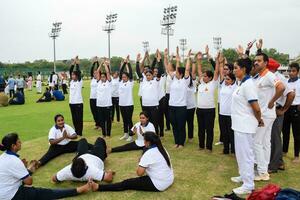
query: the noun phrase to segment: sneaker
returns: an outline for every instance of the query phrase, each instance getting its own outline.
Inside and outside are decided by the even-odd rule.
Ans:
[[[124,133],[124,135],[118,139],[123,140],[126,139],[124,140],[128,139],[129,136],[128,133]]]
[[[238,177],[231,177],[231,181],[235,183],[242,183],[243,182],[241,176],[236,176]]]
[[[215,146],[222,145],[223,145],[223,142],[218,141],[220,142],[215,143]]]
[[[125,140],[128,142],[132,142],[133,141],[133,137],[131,136],[130,136]]]
[[[265,174],[261,174],[257,176],[255,176],[254,180],[257,181],[269,181],[270,179],[270,177],[268,173],[263,173]]]
[[[253,191],[252,190],[248,190],[242,187],[238,187],[238,188],[233,189],[233,192],[238,195],[244,195],[249,194]]]

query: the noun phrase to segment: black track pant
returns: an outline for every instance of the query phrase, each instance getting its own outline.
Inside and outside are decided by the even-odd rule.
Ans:
[[[232,124],[231,120],[231,116],[219,115],[220,133],[223,137],[224,148],[223,151],[224,154],[235,153],[234,138],[234,132],[231,128],[231,124]]]
[[[79,141],[77,150],[78,154],[77,157],[78,157],[84,154],[88,153],[96,156],[102,160],[103,161],[106,159],[107,155],[106,150],[107,148],[105,140],[102,138],[98,137],[95,142],[94,145],[89,144],[85,138],[84,138]]]
[[[136,145],[135,141],[128,143],[121,146],[116,147],[112,148],[112,152],[111,150],[112,154],[114,152],[121,152],[128,151],[137,150],[141,150],[145,147],[140,147]]]
[[[63,95],[64,94],[68,94],[67,87],[67,85],[66,84],[62,84]]]
[[[92,113],[95,124],[95,126],[100,126],[99,123],[99,121],[97,117],[97,108],[96,103],[97,99],[90,99],[90,109]]]
[[[187,116],[186,121],[188,128],[188,138],[191,139],[194,137],[194,122],[195,108],[191,108],[193,109],[187,109]]]
[[[12,98],[15,93],[14,89],[10,90],[9,89],[10,98]]]
[[[159,113],[158,106],[143,106],[142,109],[144,112],[148,113],[149,117],[149,121],[154,124],[156,134],[160,133],[159,132],[158,127],[158,119]]]
[[[169,108],[170,120],[172,127],[175,143],[175,144],[180,145],[184,145],[186,138],[186,132],[185,128],[186,118],[186,110],[187,112],[186,106],[180,107],[170,106]]]
[[[160,137],[163,137],[164,135],[164,116],[166,112],[166,98],[164,97],[162,98],[161,98],[159,102],[158,113],[158,133]]]
[[[72,116],[73,126],[74,124],[76,134],[82,136],[83,126],[83,104],[69,104]]]
[[[133,134],[131,130],[131,129],[133,126],[132,117],[134,108],[133,105],[131,106],[120,106],[120,109],[123,120],[123,125],[124,133],[129,133],[130,136],[134,135]]]
[[[76,189],[50,189],[42,188],[30,187],[26,187],[22,185],[23,186],[20,186],[17,192],[13,198],[12,200],[50,200],[59,199],[76,196],[79,195]]]
[[[97,107],[97,114],[99,122],[100,128],[101,126],[103,136],[111,136],[111,125],[112,123],[111,118],[111,107]]]
[[[45,155],[39,160],[41,164],[41,165],[45,165],[48,162],[56,157],[65,153],[71,153],[76,152],[78,144],[78,141],[70,141],[68,144],[64,145],[51,145]]]
[[[166,103],[165,115],[166,123],[166,129],[170,130],[170,123],[169,108],[169,102],[170,94],[166,94],[165,98],[167,99],[165,99]]]
[[[297,157],[299,156],[300,144],[300,112],[297,108],[297,106],[291,106],[285,114],[284,117],[282,133],[283,131],[283,152],[287,153],[289,148],[290,132],[290,127],[292,124],[292,129],[294,140],[294,156]]]
[[[199,147],[201,148],[205,148],[205,145],[207,149],[212,150],[213,139],[214,135],[214,128],[215,112],[215,108],[209,109],[203,109],[197,108],[196,115],[197,113],[198,129]],[[205,137],[206,139],[206,146],[205,143]]]
[[[112,97],[112,105],[113,103],[112,108],[112,122],[114,119],[115,113],[116,111],[117,122],[121,121],[120,120],[120,112],[119,101],[119,97]]]
[[[98,191],[102,192],[105,191],[117,191],[132,190],[149,191],[158,192],[151,180],[150,177],[146,176],[142,176],[142,177],[133,178],[124,180],[124,181],[118,183],[102,185],[99,185]]]
[[[221,130],[221,123],[223,122],[220,122],[220,105],[218,102],[218,115],[219,129],[220,130]],[[225,142],[223,141],[224,137],[223,139],[223,133],[220,131],[220,133],[219,142]]]

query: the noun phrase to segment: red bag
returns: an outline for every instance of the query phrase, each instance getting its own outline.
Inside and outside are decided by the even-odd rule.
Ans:
[[[275,199],[277,195],[280,191],[281,190],[279,186],[274,184],[268,184],[268,185],[260,189],[253,191],[247,198],[247,200],[275,200]]]

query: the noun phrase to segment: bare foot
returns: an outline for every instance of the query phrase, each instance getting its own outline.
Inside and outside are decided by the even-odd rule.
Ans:
[[[86,183],[85,185],[78,187],[77,186],[77,190],[76,188],[78,194],[85,193],[89,192],[92,188],[90,182]]]
[[[106,153],[109,154],[112,152],[112,148],[108,147],[107,146]]]
[[[98,190],[100,186],[100,185],[96,183],[92,180],[90,181],[89,182],[89,183],[93,192],[99,191]]]
[[[177,145],[174,145],[174,148],[178,148],[179,145],[175,144]]]
[[[292,162],[293,163],[300,163],[299,157],[295,157]]]
[[[184,146],[182,145],[178,145],[178,149],[182,149]]]

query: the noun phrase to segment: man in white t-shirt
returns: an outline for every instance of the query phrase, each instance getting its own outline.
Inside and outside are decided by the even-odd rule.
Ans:
[[[285,89],[283,83],[271,72],[267,68],[268,63],[269,59],[267,55],[263,53],[258,53],[255,58],[254,65],[254,70],[258,73],[253,80],[257,87],[258,97],[258,102],[260,106],[262,113],[262,117],[264,121],[264,126],[258,128],[256,133],[254,137],[254,145],[255,161],[257,165],[258,176],[254,177],[256,181],[266,181],[270,179],[268,172],[268,165],[270,161],[271,147],[271,131],[273,123],[276,117],[275,103],[282,95]]]
[[[74,158],[72,163],[61,170],[55,175],[51,178],[55,182],[70,181],[87,181],[91,178],[97,181],[101,181],[112,182],[114,173],[110,170],[104,172],[104,162],[107,156],[106,152],[107,146],[106,148],[106,143],[104,139],[99,137],[91,149],[90,146],[86,139],[81,139],[78,144],[78,150],[77,148],[78,153],[76,157]]]

